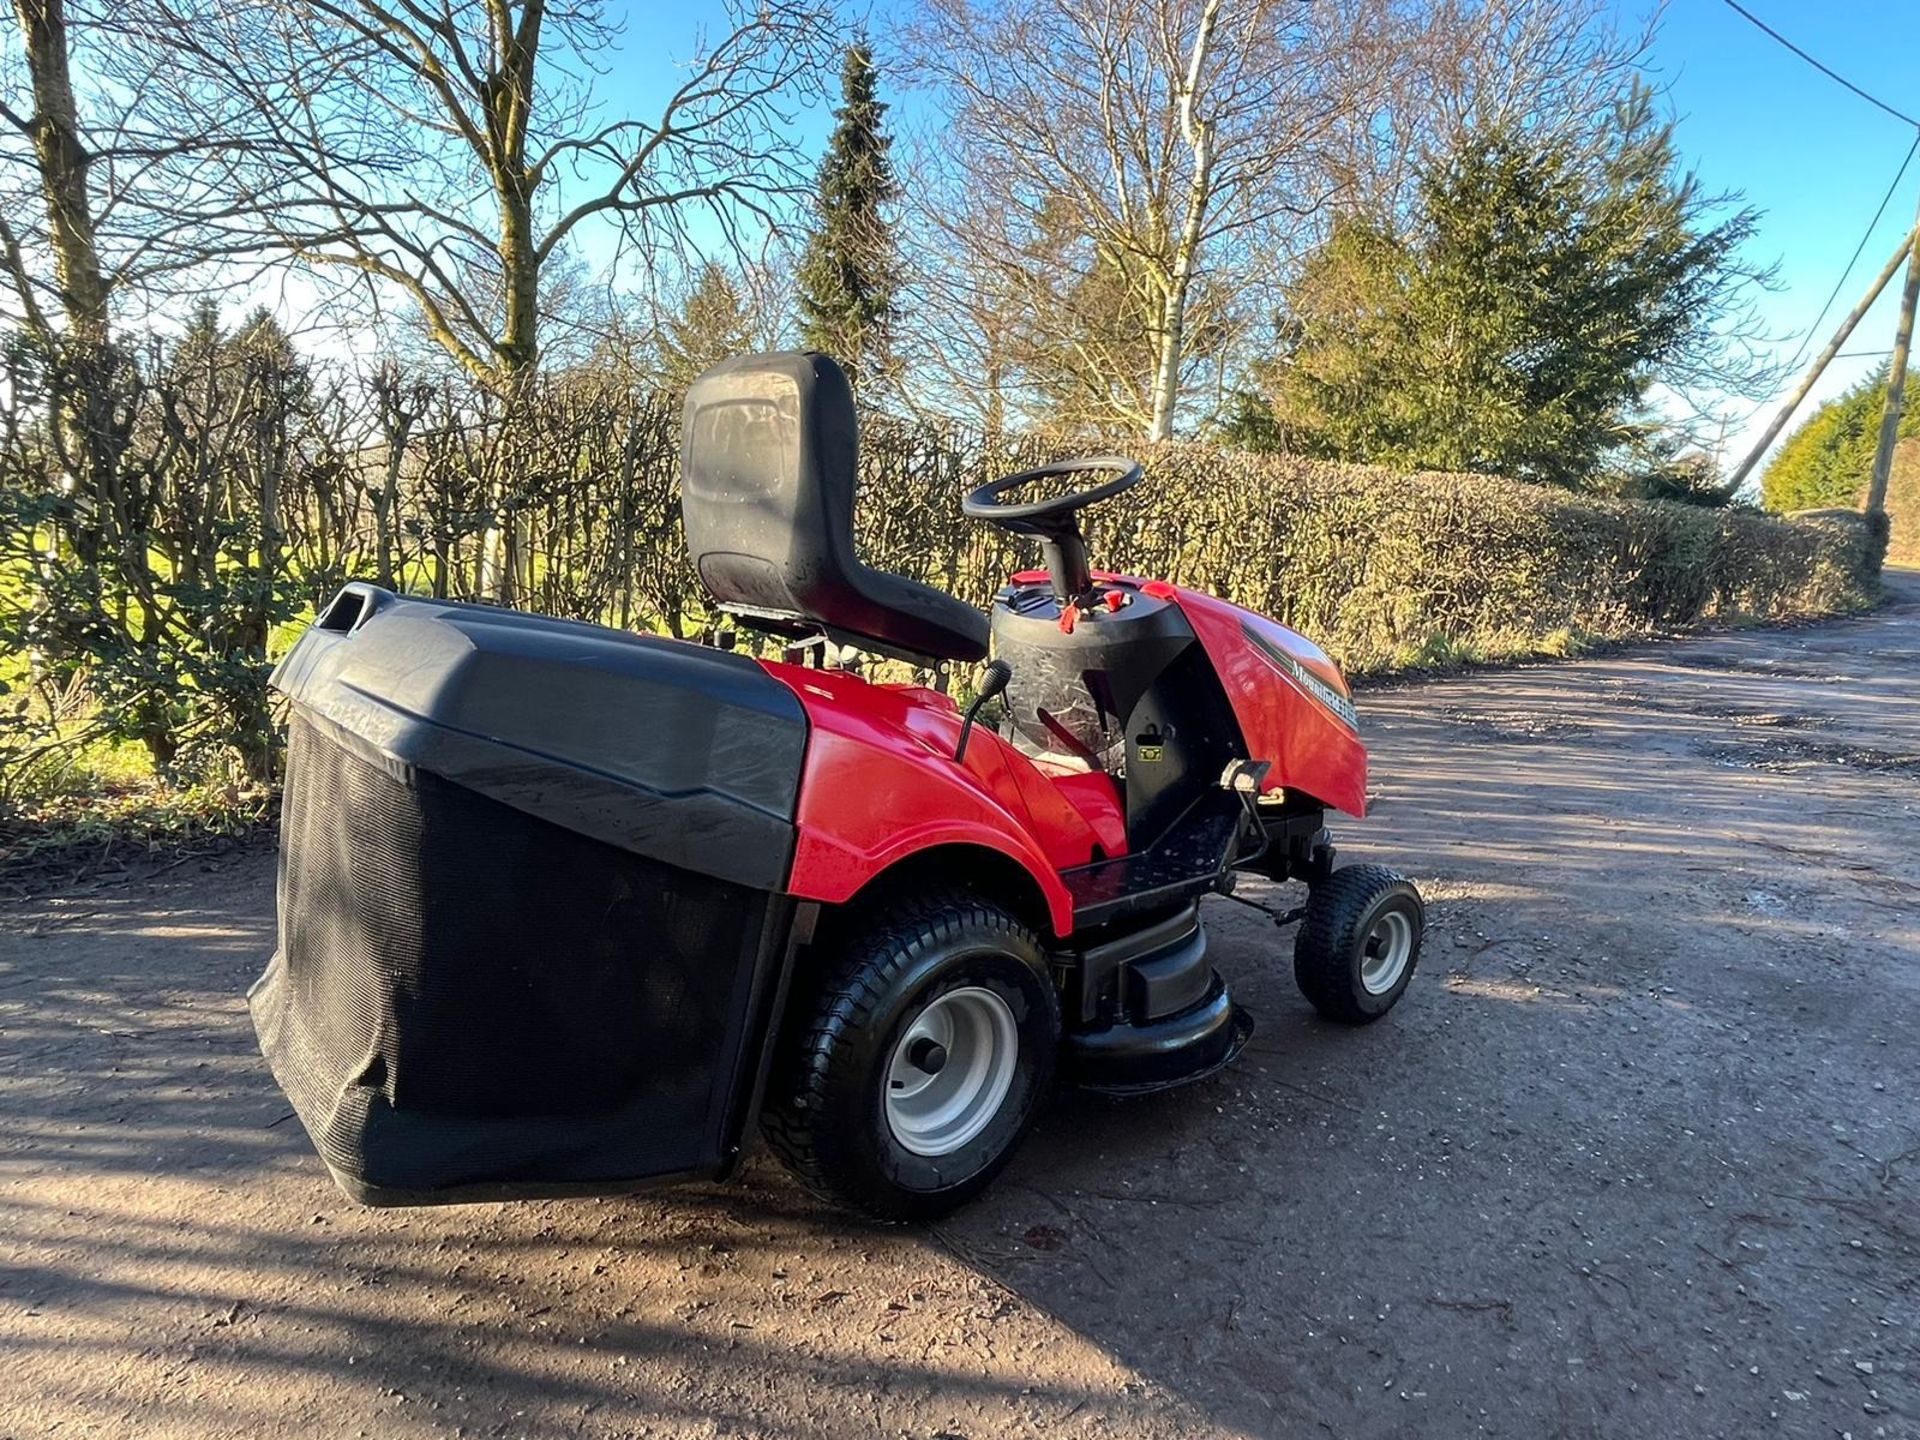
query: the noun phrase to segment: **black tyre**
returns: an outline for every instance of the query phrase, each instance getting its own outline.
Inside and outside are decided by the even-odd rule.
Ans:
[[[1414,884],[1384,866],[1363,865],[1337,870],[1311,889],[1304,921],[1296,939],[1294,965],[1298,988],[1323,1016],[1349,1024],[1367,1024],[1388,1012],[1404,993],[1417,965],[1425,921],[1422,901]]]
[[[1038,938],[1030,928],[999,907],[974,895],[945,893],[877,911],[836,940],[811,988],[799,995],[783,1034],[761,1122],[775,1153],[811,1188],[829,1199],[886,1220],[932,1219],[951,1211],[983,1190],[1025,1137],[1051,1079],[1060,1041],[1059,1004]]]

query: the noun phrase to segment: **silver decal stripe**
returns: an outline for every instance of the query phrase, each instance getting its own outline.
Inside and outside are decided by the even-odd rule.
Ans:
[[[1335,714],[1347,727],[1357,732],[1357,712],[1348,698],[1340,694],[1288,652],[1275,645],[1250,627],[1242,624],[1242,633],[1260,655],[1282,674]]]

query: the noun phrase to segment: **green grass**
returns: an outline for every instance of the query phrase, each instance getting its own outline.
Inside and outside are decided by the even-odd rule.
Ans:
[[[1547,634],[1539,641],[1538,652],[1546,657],[1572,659],[1588,653],[1593,649],[1593,640],[1583,633],[1570,628],[1562,627]]]
[[[262,787],[227,781],[181,784],[158,775],[144,746],[98,733],[97,717],[84,710],[60,717],[67,744],[27,750],[32,721],[46,719],[44,702],[27,695],[25,656],[0,655],[0,676],[13,688],[0,701],[21,740],[0,739],[0,878],[71,871],[100,860],[182,848],[244,835],[272,817],[273,797]]]
[[[1347,666],[1350,675],[1382,676],[1402,672],[1437,674],[1486,666],[1547,659],[1576,659],[1594,652],[1601,643],[1591,634],[1573,627],[1561,627],[1545,633],[1515,631],[1463,636],[1443,631],[1430,631],[1417,641],[1404,642],[1379,653],[1374,663]]]
[[[91,860],[177,850],[200,842],[238,838],[255,830],[272,817],[271,797],[264,792],[212,786],[177,787],[153,779],[141,784],[102,784],[98,789],[76,784],[64,792],[28,803],[0,821],[0,878],[31,871],[68,869]]]
[[[1398,670],[1430,671],[1455,669],[1485,662],[1489,657],[1479,643],[1470,638],[1434,631],[1427,634],[1418,643],[1404,644],[1396,649],[1390,664],[1382,668],[1389,671]]]

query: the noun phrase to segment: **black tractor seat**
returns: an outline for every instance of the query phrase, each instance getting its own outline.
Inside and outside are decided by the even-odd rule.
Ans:
[[[792,637],[824,633],[841,643],[917,659],[978,661],[988,653],[989,625],[986,614],[938,590],[861,564],[855,555],[853,521],[858,455],[858,428],[852,390],[840,366],[824,354],[784,352],[737,357],[705,371],[690,388],[685,403],[682,466],[682,510],[689,551],[701,582],[716,602],[752,626]]]

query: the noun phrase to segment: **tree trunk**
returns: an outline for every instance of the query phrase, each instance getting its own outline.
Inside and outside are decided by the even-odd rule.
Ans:
[[[499,250],[505,294],[503,331],[497,347],[501,372],[499,387],[506,397],[501,436],[502,448],[508,458],[513,451],[513,427],[527,422],[522,393],[533,376],[538,357],[538,312],[539,266],[534,246],[532,202],[519,174],[503,178],[501,190],[501,236]],[[487,504],[496,521],[485,534],[485,563],[493,573],[483,587],[497,604],[515,603],[527,537],[518,511],[520,497],[512,490],[520,476],[516,466],[506,463],[497,465]]]
[[[82,490],[103,504],[112,489],[117,453],[114,398],[120,379],[110,344],[109,287],[100,262],[90,186],[91,156],[83,142],[70,72],[68,27],[63,0],[15,0],[35,106],[31,131],[46,216],[56,287],[65,325],[64,334],[41,337],[59,354],[60,391],[57,406],[66,452],[62,490],[69,497]],[[84,552],[92,537],[76,534]]]
[[[1185,212],[1166,280],[1159,329],[1148,438],[1156,442],[1171,439],[1185,347],[1185,312],[1200,249],[1212,183],[1213,123],[1198,116],[1195,109],[1222,0],[1208,0],[1200,18],[1177,100],[1182,131],[1193,157]]]
[[[1184,339],[1185,286],[1177,278],[1168,285],[1162,309],[1160,326],[1156,337],[1156,358],[1150,422],[1146,437],[1151,441],[1160,442],[1172,439],[1173,415],[1177,400]]]
[[[70,343],[83,351],[103,350],[108,340],[108,288],[100,265],[89,188],[90,155],[82,142],[69,65],[67,24],[63,0],[14,0],[23,39],[35,108],[31,133],[47,212],[56,283]]]
[[[533,369],[538,360],[538,332],[540,249],[535,233],[534,184],[527,160],[528,127],[535,99],[536,65],[546,0],[525,0],[516,26],[513,0],[488,0],[488,12],[497,64],[482,86],[487,112],[489,164],[500,207],[499,256],[503,289],[504,324],[496,349],[499,367],[510,384]]]
[[[373,495],[376,532],[376,582],[384,588],[395,588],[397,575],[395,525],[399,504],[400,481],[413,427],[424,411],[424,403],[415,396],[411,405],[402,378],[397,370],[382,370],[375,383],[382,439],[386,450],[379,489]]]
[[[500,186],[501,230],[498,250],[504,294],[503,329],[495,348],[503,383],[510,388],[535,368],[538,358],[539,266],[535,245],[532,197],[521,184],[506,178]]]
[[[398,503],[399,479],[404,460],[406,440],[411,421],[409,417],[388,433],[387,444],[388,452],[383,470],[381,488],[374,498],[376,530],[376,581],[382,588],[395,589],[396,569],[395,565],[394,518]]]
[[[495,65],[480,86],[487,122],[485,158],[500,210],[496,250],[502,290],[502,324],[494,349],[495,385],[504,400],[501,437],[502,450],[511,446],[511,428],[519,421],[519,393],[538,364],[540,251],[535,232],[534,181],[527,160],[527,133],[535,96],[536,66],[546,0],[526,0],[516,21],[512,0],[486,0]],[[486,491],[486,506],[491,518],[481,537],[480,595],[503,605],[513,601],[518,553],[524,549],[525,536],[513,527],[517,496],[512,495],[512,466],[496,463]]]

